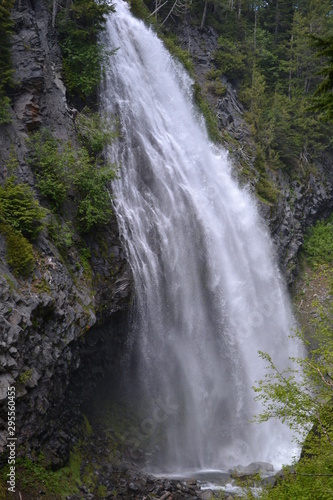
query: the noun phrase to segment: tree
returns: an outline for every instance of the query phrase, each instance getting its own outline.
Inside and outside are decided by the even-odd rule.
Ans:
[[[11,86],[12,82],[13,73],[11,61],[11,55],[10,51],[11,45],[10,39],[13,27],[13,22],[10,16],[11,10],[14,4],[14,0],[2,0],[0,7],[0,86],[0,125],[3,124],[9,123],[11,118],[10,113],[10,100],[6,94],[6,90]]]
[[[79,95],[83,101],[94,95],[101,79],[102,69],[111,53],[106,51],[102,44],[98,43],[98,35],[105,27],[107,15],[114,11],[114,6],[110,4],[107,0],[100,0],[96,2],[93,0],[75,0],[59,13],[57,19],[57,25],[60,35],[60,42],[63,58],[63,67],[64,75],[67,87],[72,96]]]
[[[333,411],[332,407],[333,389],[333,305],[326,309],[318,303],[317,308],[317,316],[314,322],[315,334],[312,340],[312,348],[307,357],[294,359],[292,368],[281,370],[275,365],[268,353],[260,353],[261,357],[267,362],[269,371],[254,389],[257,395],[256,399],[263,403],[264,411],[255,419],[259,422],[266,421],[271,418],[276,418],[288,424],[290,428],[296,432],[298,436],[297,440],[302,447],[302,454],[292,473],[286,472],[285,480],[267,492],[263,493],[262,498],[279,499],[330,499],[333,495]],[[308,350],[310,346],[301,332],[296,335],[305,345]]]
[[[314,109],[321,113],[324,119],[331,121],[333,120],[333,35],[326,38],[313,37],[313,41],[318,50],[317,57],[324,58],[324,65],[320,71],[320,74],[324,76],[324,78],[317,88],[313,102],[314,106]]]
[[[11,65],[11,56],[10,51],[11,45],[10,38],[12,34],[13,22],[10,16],[11,10],[14,4],[14,0],[2,0],[0,7],[0,45],[1,49],[0,54],[0,89],[3,88],[11,82],[13,72]]]

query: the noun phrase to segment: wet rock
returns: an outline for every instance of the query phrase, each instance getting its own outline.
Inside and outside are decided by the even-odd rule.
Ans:
[[[244,479],[248,478],[252,476],[260,475],[267,475],[271,474],[274,470],[273,465],[265,462],[253,462],[247,466],[243,466],[239,465],[233,469],[229,470],[231,478],[240,479]]]
[[[214,494],[212,490],[209,489],[202,492],[201,491],[200,498],[203,500],[209,500],[215,498]]]
[[[137,483],[132,483],[134,482],[130,483],[128,487],[130,491],[137,492],[141,491],[140,490],[140,489]]]

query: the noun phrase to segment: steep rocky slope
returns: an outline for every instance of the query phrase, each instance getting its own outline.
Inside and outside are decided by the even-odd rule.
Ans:
[[[117,343],[115,337],[124,334],[118,331],[122,313],[126,308],[130,291],[130,272],[119,241],[116,220],[112,219],[108,226],[83,238],[76,234],[73,239],[75,244],[62,256],[45,228],[34,245],[35,266],[32,276],[26,280],[15,277],[7,262],[5,235],[0,234],[0,350],[1,365],[0,380],[0,452],[5,448],[7,424],[7,386],[16,386],[16,423],[18,445],[24,445],[26,452],[39,451],[41,443],[48,442],[49,460],[56,465],[66,458],[70,440],[64,428],[60,431],[59,418],[69,425],[67,407],[75,407],[98,379],[105,363],[111,363],[111,351]],[[35,178],[26,158],[26,140],[28,132],[44,127],[49,129],[60,139],[76,141],[73,115],[67,103],[65,88],[61,78],[61,59],[55,30],[51,26],[50,13],[46,2],[23,0],[16,3],[13,16],[15,22],[12,55],[17,85],[13,98],[12,123],[0,126],[0,175],[2,181],[13,172],[8,172],[9,156],[15,154],[15,175],[18,181],[27,183],[35,190]],[[91,257],[88,262],[81,260],[80,250],[83,246]],[[69,403],[68,395],[78,398]]]

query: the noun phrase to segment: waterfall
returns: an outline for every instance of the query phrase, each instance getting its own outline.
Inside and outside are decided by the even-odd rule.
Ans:
[[[264,364],[258,356],[258,349],[270,353],[278,367],[286,367],[289,356],[296,355],[296,347],[289,338],[294,322],[287,295],[274,259],[271,242],[257,212],[255,203],[246,189],[241,189],[232,177],[230,164],[226,152],[210,143],[204,124],[193,103],[191,79],[178,62],[172,58],[152,30],[131,15],[127,3],[117,0],[116,11],[108,21],[107,39],[111,49],[119,48],[112,57],[101,98],[101,108],[119,119],[120,136],[109,149],[110,160],[120,165],[119,178],[113,183],[114,205],[123,241],[133,273],[135,294],[127,348],[126,377],[133,396],[146,410],[138,440],[141,447],[152,441],[152,464],[157,470],[174,472],[187,469],[216,469],[256,460],[269,461],[277,467],[289,461],[294,450],[289,430],[276,420],[260,425],[249,422],[260,409],[254,401],[253,384],[265,375]]]

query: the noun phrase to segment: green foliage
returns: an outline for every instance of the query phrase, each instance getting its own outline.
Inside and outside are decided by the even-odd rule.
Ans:
[[[3,92],[0,86],[0,125],[9,124],[11,121],[10,103],[10,99],[5,95],[3,95]]]
[[[209,137],[214,142],[218,142],[220,136],[218,126],[218,121],[216,116],[213,112],[206,98],[203,96],[201,88],[196,82],[194,85],[194,96],[195,102],[203,115],[205,119],[206,124]]]
[[[107,187],[108,183],[115,178],[116,174],[114,169],[109,166],[103,167],[94,162],[91,162],[87,153],[81,149],[79,158],[78,167],[74,180],[74,184],[79,194],[78,217],[79,226],[82,232],[89,232],[95,226],[106,224],[110,219],[112,213],[111,202],[111,196]]]
[[[0,57],[0,88],[2,88],[6,85],[11,82],[13,72],[11,67],[11,63],[10,48],[11,47],[10,40],[13,30],[13,22],[10,16],[11,10],[14,5],[14,0],[2,0],[0,7],[0,44],[1,48]]]
[[[257,146],[261,147],[267,168],[285,168],[291,175],[293,171],[303,171],[306,166],[321,158],[322,152],[331,147],[331,132],[314,115],[313,110],[328,118],[332,103],[332,39],[331,34],[333,27],[332,6],[329,0],[318,0],[291,2],[289,0],[244,2],[224,0],[208,1],[206,26],[212,25],[218,34],[218,47],[214,54],[215,71],[207,77],[213,80],[223,74],[237,86],[245,106],[245,117],[249,124]],[[200,23],[206,2],[194,0],[191,14],[195,22]],[[317,46],[318,58],[315,57],[315,49],[311,41],[310,34],[318,39]],[[215,94],[214,85],[207,85]]]
[[[309,231],[305,239],[304,245],[304,249],[306,253],[308,262],[313,266],[320,264],[331,264],[333,261],[333,215],[326,221],[321,221],[316,223]]]
[[[0,187],[0,220],[8,224],[13,228],[20,232],[29,239],[35,239],[43,227],[43,219],[47,216],[47,211],[39,205],[38,201],[34,199],[33,193],[30,187],[26,184],[15,184],[15,179],[13,176],[6,180],[4,187]]]
[[[95,114],[89,115],[82,115],[79,134],[86,147],[76,149],[69,143],[64,143],[57,140],[47,131],[36,132],[28,141],[30,149],[30,162],[36,171],[37,185],[41,192],[50,202],[53,209],[58,212],[70,193],[74,191],[77,208],[77,221],[80,232],[89,232],[93,227],[105,224],[109,221],[112,212],[109,191],[106,185],[116,177],[116,171],[113,165],[104,165],[93,155],[98,156],[105,144],[109,142],[114,133],[104,125],[108,122],[102,120],[101,124]]]
[[[313,274],[324,297],[317,298],[317,294],[312,295],[317,299],[312,305],[310,324],[311,328],[311,344],[302,332],[298,332],[296,336],[304,345],[308,353],[307,357],[294,359],[291,369],[281,371],[268,354],[261,353],[261,357],[267,362],[269,370],[255,388],[256,396],[263,404],[264,410],[256,419],[260,422],[273,418],[277,418],[287,423],[291,429],[298,433],[298,441],[302,448],[300,460],[294,464],[292,473],[286,468],[284,476],[274,487],[264,489],[259,498],[266,500],[309,500],[315,498],[319,500],[330,500],[333,496],[333,409],[332,405],[333,395],[333,301],[329,289],[332,273],[330,266],[333,259],[333,220],[332,215],[327,221],[318,223],[311,229],[306,237],[304,246],[306,257],[313,268]],[[316,291],[311,284],[312,293]],[[327,295],[325,296],[325,286],[327,286]],[[308,274],[304,278],[309,280]]]
[[[268,354],[261,353],[261,357],[268,362],[269,372],[254,390],[258,393],[257,399],[263,402],[265,409],[257,420],[265,421],[271,418],[277,418],[286,423],[300,435],[299,441],[303,446],[301,459],[295,466],[295,472],[291,474],[286,471],[286,478],[279,482],[277,486],[263,493],[262,498],[279,499],[332,499],[333,489],[333,422],[332,399],[333,385],[331,376],[332,372],[333,353],[332,322],[332,309],[328,313],[318,308],[318,315],[315,324],[318,347],[310,352],[308,358],[296,360],[296,367],[290,370],[279,371]],[[302,340],[307,344],[301,334],[299,334]]]
[[[16,465],[18,474],[20,478],[20,485],[25,491],[30,492],[30,498],[37,498],[41,489],[47,494],[47,498],[52,498],[56,499],[65,498],[78,492],[78,488],[81,484],[80,469],[82,458],[80,454],[79,445],[71,452],[68,465],[56,471],[49,470],[43,465],[44,460],[42,454],[37,462],[27,458],[19,458]]]
[[[82,112],[77,115],[76,122],[77,132],[81,143],[87,150],[89,154],[96,157],[101,154],[106,146],[117,136],[117,132],[115,128],[115,122],[106,116],[102,116],[98,113],[94,113],[89,110],[89,108],[84,108]]]
[[[333,357],[333,303],[331,297],[324,305],[317,300],[316,310],[311,321],[314,332],[311,336],[311,346],[302,332],[298,332],[296,336],[305,346],[307,350],[311,349],[306,357],[293,359],[291,368],[286,370],[279,370],[268,353],[260,353],[261,357],[267,362],[268,371],[263,380],[259,381],[254,389],[257,395],[256,399],[260,400],[263,404],[265,410],[256,418],[258,422],[266,421],[271,418],[276,418],[288,424],[298,435],[298,441],[302,448],[302,452],[300,460],[294,464],[292,473],[286,469],[285,478],[280,480],[277,485],[264,491],[259,498],[266,499],[292,499],[299,500],[315,498],[319,500],[332,498],[333,492],[333,411],[332,407],[333,385],[332,377]],[[332,241],[328,241],[327,249],[332,245]]]
[[[70,247],[74,244],[73,242],[74,230],[71,222],[62,222],[55,216],[54,216],[48,226],[48,231],[50,236],[55,244],[62,254],[65,254]]]
[[[10,40],[13,28],[13,22],[10,16],[11,9],[13,8],[14,0],[2,0],[0,7],[0,45],[1,49],[0,54],[0,125],[6,124],[11,121],[10,106],[10,100],[5,92],[12,84],[13,69],[12,69],[10,49],[11,45]]]
[[[324,65],[320,70],[320,74],[324,75],[324,79],[319,85],[314,95],[313,104],[314,108],[319,112],[321,112],[324,119],[329,121],[333,121],[333,36],[332,34],[326,37],[328,38],[317,37],[313,37],[313,42],[317,49],[317,58],[324,58]]]
[[[190,75],[194,76],[194,66],[192,60],[188,51],[184,50],[177,44],[177,38],[173,33],[169,33],[162,36],[162,38],[166,47],[172,55],[176,57],[183,65]]]
[[[251,86],[245,88],[243,92],[242,97],[244,101],[247,105],[248,110],[246,114],[247,121],[250,123],[254,136],[259,135],[260,132],[263,126],[263,115],[266,103],[266,97],[265,93],[266,83],[265,77],[261,74],[258,68],[254,65],[252,75],[252,82]]]
[[[4,187],[0,186],[0,232],[5,236],[6,240],[7,261],[16,276],[28,277],[32,272],[34,265],[33,247],[28,240],[34,240],[37,236],[44,226],[43,222],[47,214],[47,210],[41,207],[35,198],[32,189],[26,184],[15,183],[15,177],[12,176],[5,181]]]
[[[222,36],[218,40],[218,49],[215,54],[215,60],[217,65],[230,80],[234,82],[244,77],[246,72],[246,65],[247,55],[241,49],[241,44],[237,41],[233,41]]]
[[[4,223],[0,224],[0,232],[5,235],[6,239],[7,262],[12,269],[14,274],[17,276],[28,277],[32,272],[34,265],[34,258],[32,245],[28,241],[20,232],[9,225]]]
[[[50,132],[45,130],[36,133],[28,139],[28,145],[30,149],[29,162],[36,172],[37,185],[42,195],[49,200],[52,208],[56,210],[64,203],[71,183],[71,177],[76,162],[75,151],[69,143],[65,144],[61,144],[58,140],[54,138]]]
[[[151,23],[154,19],[154,18],[149,16],[151,13],[149,9],[145,4],[143,0],[130,0],[130,6],[132,14],[136,17],[143,20],[143,21]]]
[[[84,100],[85,100],[94,94],[98,85],[101,81],[102,67],[106,65],[108,60],[108,54],[101,45],[80,44],[76,45],[71,39],[62,42],[61,46],[63,58],[63,69],[66,86],[71,95],[74,96],[77,94]]]
[[[256,191],[259,196],[264,202],[273,203],[273,204],[277,201],[279,192],[275,187],[272,181],[269,180],[265,174],[260,174],[259,180],[256,186]]]
[[[60,36],[60,42],[63,58],[63,68],[65,81],[68,89],[72,96],[79,95],[84,101],[95,94],[97,87],[101,80],[102,75],[102,71],[106,64],[111,53],[107,51],[103,45],[98,42],[98,35],[104,29],[108,14],[114,11],[114,7],[106,0],[101,0],[97,2],[93,0],[74,0],[73,2],[67,3],[67,7],[60,12],[57,18],[57,25]]]

